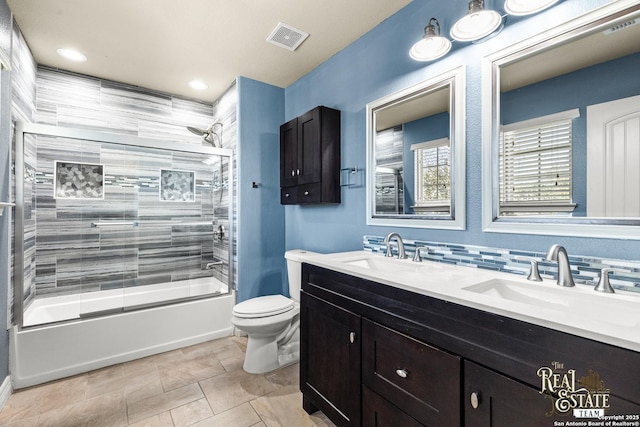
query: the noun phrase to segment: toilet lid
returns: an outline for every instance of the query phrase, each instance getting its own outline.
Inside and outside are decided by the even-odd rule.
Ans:
[[[294,306],[294,301],[281,295],[270,295],[268,296],[257,297],[242,302],[234,306],[233,310],[233,314],[239,317],[248,318],[265,317],[280,314],[291,310]]]

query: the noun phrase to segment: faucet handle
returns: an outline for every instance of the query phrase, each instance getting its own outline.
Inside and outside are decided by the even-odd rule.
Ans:
[[[537,258],[522,256],[516,256],[515,259],[517,260],[521,260],[530,262],[530,268],[527,280],[534,281],[542,281],[542,279],[539,272],[538,263],[539,260]]]
[[[600,278],[594,290],[599,292],[608,293],[613,293],[615,292],[609,281],[609,273],[615,272],[620,273],[628,273],[631,271],[617,268],[602,268]]]
[[[413,259],[411,259],[415,262],[422,262],[422,258],[421,258],[420,254],[422,251],[426,251],[427,255],[429,254],[429,248],[425,246],[418,246],[420,247],[416,247]]]

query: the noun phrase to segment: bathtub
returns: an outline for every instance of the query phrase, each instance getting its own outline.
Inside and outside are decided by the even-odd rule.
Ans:
[[[186,280],[178,286],[174,283],[96,292],[89,294],[62,296],[38,299],[31,304],[24,317],[25,326],[65,320],[66,322],[20,329],[15,326],[10,330],[10,365],[13,389],[22,388],[198,343],[231,335],[233,330],[231,320],[235,297],[234,292],[227,293],[226,285],[212,278]],[[142,307],[171,299],[199,296],[213,292],[218,296],[147,308]]]

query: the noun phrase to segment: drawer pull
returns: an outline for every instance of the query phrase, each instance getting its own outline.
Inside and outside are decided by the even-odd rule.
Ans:
[[[399,377],[403,378],[407,378],[408,374],[408,372],[406,370],[402,369],[398,369],[397,371],[396,369],[396,373]]]
[[[477,409],[479,407],[480,401],[480,394],[477,392],[472,392],[470,396],[470,402],[473,409]]]
[[[290,194],[289,193],[285,193],[285,197],[288,198],[290,197]]]
[[[356,334],[355,332],[350,332],[349,336],[349,340],[352,345],[355,342]]]
[[[309,194],[309,191],[305,191],[304,194],[306,196],[310,195]]]

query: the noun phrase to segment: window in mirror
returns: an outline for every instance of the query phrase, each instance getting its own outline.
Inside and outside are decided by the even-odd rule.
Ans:
[[[448,212],[450,208],[450,192],[451,186],[450,163],[450,145],[448,137],[442,139],[415,144],[410,147],[414,154],[415,168],[414,186],[415,192],[415,204],[413,207],[414,212],[419,213],[425,213]]]
[[[508,215],[565,214],[574,210],[575,205],[572,201],[572,122],[579,114],[578,109],[501,126],[499,154],[500,200],[500,215]]]

